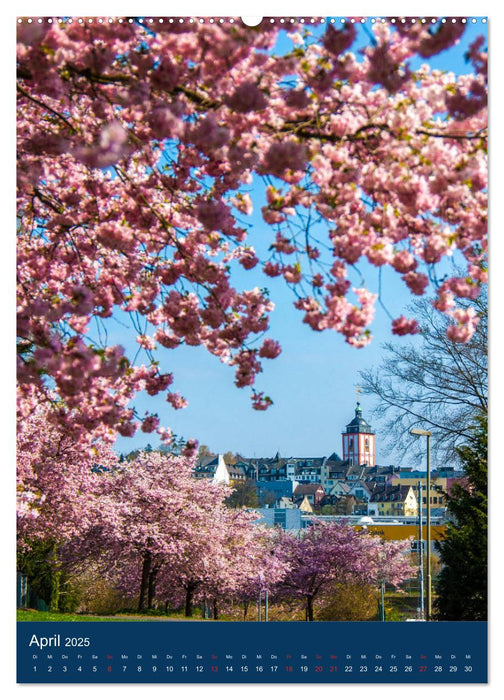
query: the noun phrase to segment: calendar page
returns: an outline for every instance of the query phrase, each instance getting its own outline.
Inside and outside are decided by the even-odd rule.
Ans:
[[[17,18],[17,678],[18,684],[406,684],[485,684],[487,680],[487,18],[478,16],[305,16],[34,16]]]

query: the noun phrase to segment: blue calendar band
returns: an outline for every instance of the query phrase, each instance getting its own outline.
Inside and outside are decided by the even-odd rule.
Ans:
[[[247,622],[157,621],[147,622],[17,622],[17,683],[227,683],[483,683],[487,682],[487,623],[481,622],[375,622]]]

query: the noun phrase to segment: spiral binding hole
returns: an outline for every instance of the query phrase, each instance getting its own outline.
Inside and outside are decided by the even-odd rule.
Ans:
[[[133,24],[136,20],[140,25],[168,24],[205,24],[218,25],[233,24],[237,22],[238,18],[211,17],[181,18],[183,17],[136,18],[90,17],[86,18],[80,17],[57,18],[45,17],[18,17],[16,23],[39,24],[47,23],[70,24],[76,22],[82,25],[105,24],[111,24],[115,22]],[[351,18],[299,17],[272,17],[267,20],[269,24],[278,24],[283,27],[295,23],[316,25],[328,23],[345,25],[347,22],[365,24],[369,21],[371,24],[384,23],[388,20],[382,17]],[[487,24],[487,18],[470,18],[462,17],[458,18],[434,17],[393,18],[389,20],[391,24],[413,24],[417,23],[425,24],[429,23],[433,25],[439,22],[443,24],[450,23],[454,24],[458,22],[475,24],[479,22]],[[251,17],[245,16],[238,19],[247,27],[258,27],[265,19],[261,17]]]

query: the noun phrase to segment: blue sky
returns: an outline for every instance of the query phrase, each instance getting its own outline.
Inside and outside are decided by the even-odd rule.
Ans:
[[[285,455],[327,455],[334,451],[341,453],[341,432],[353,417],[360,370],[380,364],[383,343],[392,340],[397,343],[412,342],[392,336],[388,314],[377,303],[372,345],[361,349],[352,348],[335,332],[316,333],[301,323],[301,313],[292,307],[293,295],[281,280],[268,278],[258,270],[241,273],[234,283],[239,287],[267,286],[276,305],[268,335],[280,341],[283,353],[276,359],[263,361],[263,373],[258,376],[255,387],[273,398],[275,404],[266,411],[254,411],[251,407],[248,389],[236,389],[232,369],[223,365],[202,348],[182,347],[172,351],[160,351],[162,370],[173,372],[175,379],[173,389],[182,393],[189,402],[188,408],[176,412],[163,398],[137,397],[135,404],[141,414],[148,409],[158,413],[164,426],[170,426],[176,435],[195,438],[216,452],[235,451],[247,456]],[[486,25],[479,20],[475,25],[470,23],[459,45],[428,61],[433,66],[458,73],[471,72],[463,56],[474,37],[486,32]],[[400,315],[412,298],[400,277],[389,270],[382,270],[382,302],[393,317]],[[377,461],[382,464],[398,463],[398,454],[383,454],[384,435],[378,422],[372,419],[373,398],[362,396],[363,416],[370,420],[377,433]],[[251,229],[250,244],[259,247],[272,237],[260,216],[261,194],[254,188],[255,213],[250,217]],[[122,452],[146,445],[149,441],[156,445],[156,436],[139,433],[134,438],[119,438],[115,447]],[[378,269],[366,264],[357,265],[369,289],[376,292],[378,288]],[[112,324],[110,341],[126,344],[123,326]],[[362,32],[362,44],[369,40]]]

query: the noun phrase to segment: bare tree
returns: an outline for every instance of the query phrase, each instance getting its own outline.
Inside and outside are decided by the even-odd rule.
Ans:
[[[361,371],[363,393],[376,396],[378,401],[373,411],[374,416],[385,421],[384,427],[388,437],[386,448],[419,457],[425,453],[425,447],[409,433],[411,428],[418,427],[431,431],[433,455],[439,461],[452,462],[458,458],[454,448],[471,439],[471,426],[475,425],[476,415],[487,415],[488,401],[487,353],[487,299],[486,293],[471,302],[480,317],[476,332],[468,343],[454,343],[446,337],[447,320],[431,306],[430,300],[422,299],[412,304],[421,324],[421,336],[406,345],[391,343],[384,344],[384,359],[379,367]]]

